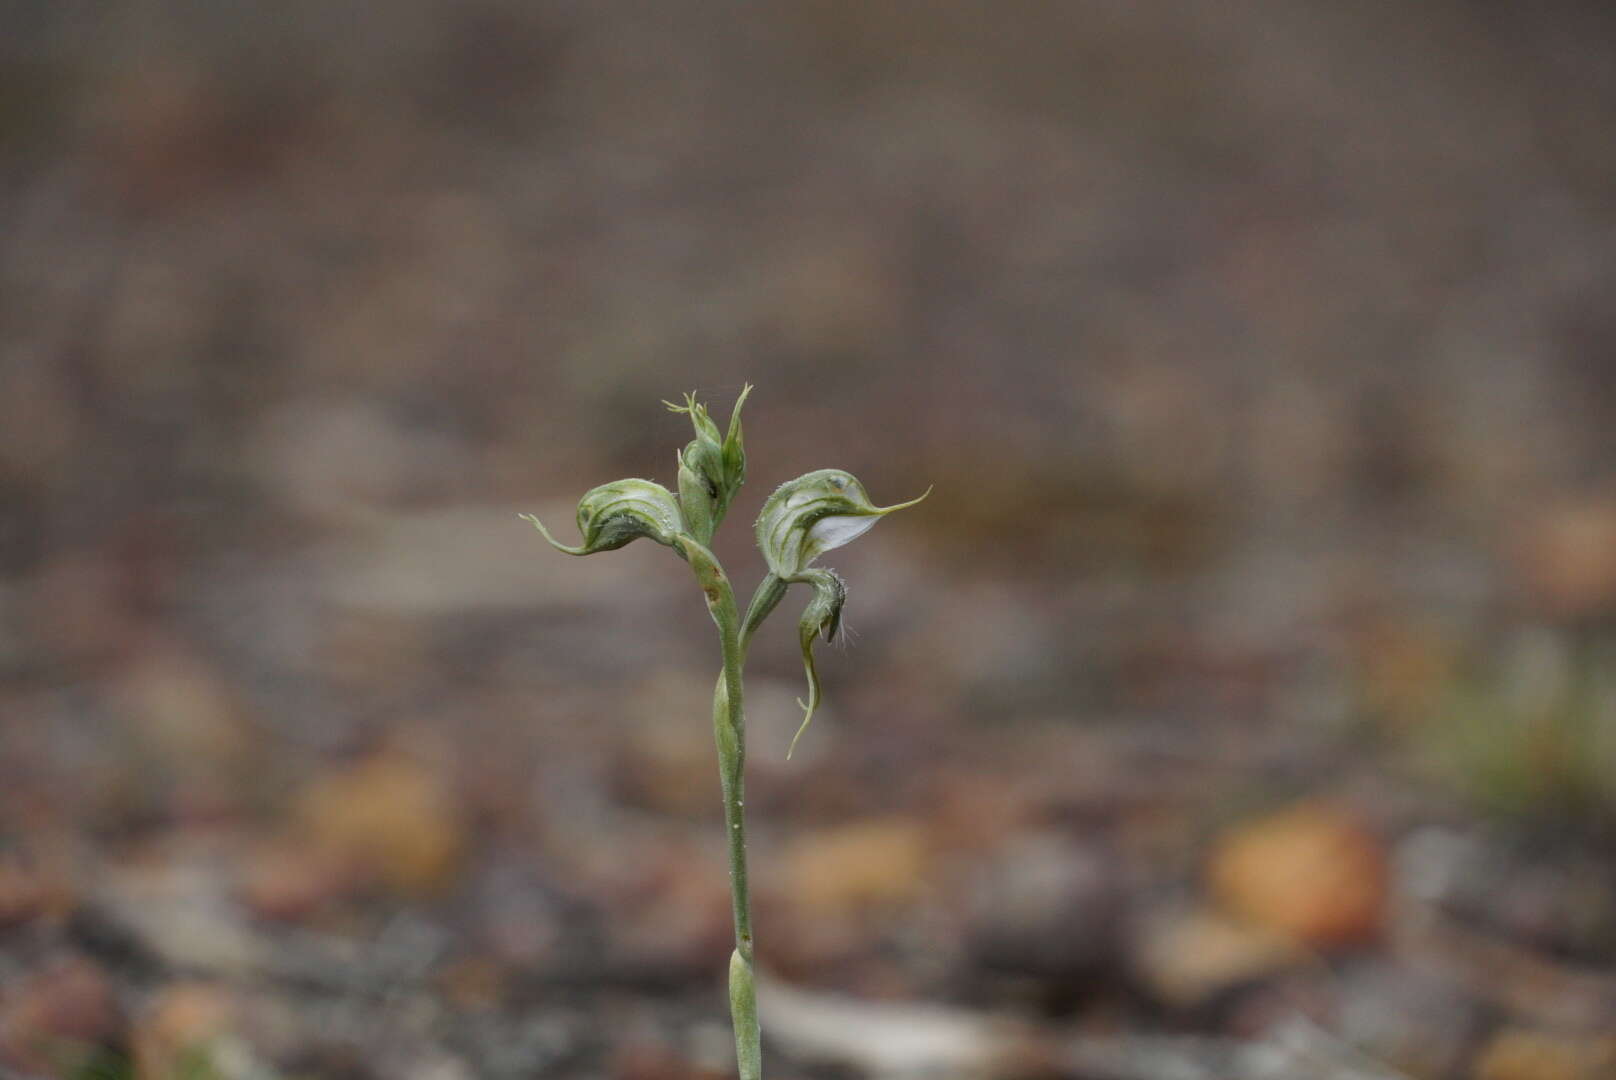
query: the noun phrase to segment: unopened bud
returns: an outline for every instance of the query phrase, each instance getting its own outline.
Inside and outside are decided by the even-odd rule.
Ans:
[[[745,460],[740,413],[752,386],[746,385],[736,400],[727,432],[721,435],[706,408],[688,393],[683,404],[664,402],[671,411],[688,414],[697,436],[678,454],[678,486],[680,502],[689,531],[703,544],[710,544],[713,533],[721,522],[745,478]]]

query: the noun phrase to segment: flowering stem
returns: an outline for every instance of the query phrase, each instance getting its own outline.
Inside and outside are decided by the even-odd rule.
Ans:
[[[735,938],[729,969],[729,996],[735,1033],[740,1080],[761,1080],[761,1038],[756,1004],[754,950],[749,900],[744,819],[745,722],[743,712],[742,671],[750,640],[793,583],[810,585],[814,594],[798,625],[808,690],[799,738],[820,699],[819,681],[813,655],[814,641],[835,639],[848,590],[835,572],[810,566],[816,558],[862,534],[880,518],[926,497],[887,507],[875,506],[857,478],[839,469],[817,469],[783,485],[766,500],[754,531],[769,571],[741,617],[729,579],[707,545],[745,479],[746,465],[739,414],[751,387],[745,387],[735,403],[727,432],[722,434],[694,393],[668,408],[690,417],[696,438],[679,452],[678,495],[654,481],[630,478],[599,485],[580,498],[575,521],[584,542],[574,547],[560,543],[534,515],[524,515],[556,549],[575,557],[613,550],[641,537],[672,548],[691,566],[720,634],[723,667],[715,688],[713,719],[725,813]]]
[[[742,682],[744,656],[739,615],[730,582],[711,551],[687,537],[680,543],[706,596],[709,610],[719,630],[724,666],[715,688],[713,718],[727,833],[735,943],[729,967],[729,994],[740,1080],[761,1080],[761,1037],[756,1004],[753,939],[750,912],[744,820],[745,731]]]

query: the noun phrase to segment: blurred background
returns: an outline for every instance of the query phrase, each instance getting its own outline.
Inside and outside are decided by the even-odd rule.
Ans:
[[[795,595],[760,637],[749,672],[753,876],[771,1077],[1371,1077],[1579,1080],[1616,1074],[1616,9],[1598,2],[1029,2],[349,0],[9,0],[0,25],[0,1076],[216,1080],[725,1077],[733,1066],[722,981],[731,933],[709,705],[717,641],[686,569],[653,544],[569,561],[515,516],[536,510],[565,537],[582,491],[628,474],[670,482],[689,425],[658,402],[696,389],[721,418],[746,380],[751,481],[717,547],[746,593],[762,572],[747,526],[774,485],[818,466],[853,470],[880,504],[936,493],[829,560],[849,580],[851,647],[821,649],[828,701],[791,763],[783,755],[800,716]]]

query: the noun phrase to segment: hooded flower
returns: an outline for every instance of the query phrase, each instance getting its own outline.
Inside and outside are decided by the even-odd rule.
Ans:
[[[913,500],[884,508],[873,505],[859,480],[843,470],[827,469],[810,472],[779,487],[765,503],[756,526],[757,542],[772,572],[784,580],[795,580],[819,555],[848,543],[870,529],[881,517],[920,502],[930,491]]]
[[[520,515],[532,523],[552,546],[568,554],[581,556],[619,548],[641,536],[673,548],[683,556],[683,551],[675,542],[685,529],[679,505],[672,494],[662,485],[644,479],[624,479],[601,485],[586,493],[579,502],[576,523],[585,543],[575,548],[558,542],[534,514]]]
[[[837,633],[847,594],[845,583],[831,570],[811,567],[811,563],[823,553],[849,543],[872,527],[882,516],[922,501],[930,491],[915,499],[888,507],[875,507],[859,481],[846,471],[829,469],[809,473],[783,485],[767,500],[757,523],[757,540],[771,571],[747,620],[748,628],[765,617],[787,583],[810,584],[814,593],[799,623],[799,638],[808,684],[808,700],[799,702],[806,714],[792,742],[792,750],[810,722],[820,700],[820,686],[812,649],[816,639],[832,640]],[[771,589],[774,580],[781,584]]]

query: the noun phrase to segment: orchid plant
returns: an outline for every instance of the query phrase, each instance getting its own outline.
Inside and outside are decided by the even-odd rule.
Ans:
[[[812,565],[819,556],[860,536],[885,515],[922,501],[931,489],[914,500],[886,507],[875,506],[858,480],[846,471],[822,468],[785,483],[766,500],[756,524],[756,539],[768,569],[742,616],[728,576],[709,547],[746,476],[740,412],[752,387],[747,385],[736,400],[726,433],[722,433],[693,393],[680,404],[665,402],[670,410],[690,417],[696,437],[677,454],[677,494],[650,480],[625,478],[588,491],[579,502],[575,521],[584,543],[574,547],[559,542],[535,515],[523,514],[554,548],[580,557],[618,548],[642,536],[672,549],[693,571],[719,633],[723,666],[714,692],[713,719],[727,832],[735,943],[729,967],[729,994],[741,1080],[761,1078],[761,1038],[757,1013],[744,822],[745,731],[742,672],[751,638],[795,583],[809,586],[813,593],[799,622],[799,640],[808,684],[803,717],[790,748],[794,749],[820,702],[821,690],[813,652],[815,641],[835,639],[848,593],[845,583],[834,571]]]

